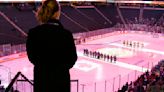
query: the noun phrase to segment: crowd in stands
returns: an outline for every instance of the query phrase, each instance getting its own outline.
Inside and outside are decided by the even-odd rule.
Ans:
[[[126,23],[126,27],[127,25],[126,29],[129,30],[133,30],[144,31],[158,33],[164,33],[164,16],[160,16],[162,17],[158,20],[154,18],[148,19],[148,18],[140,20],[138,18],[134,18],[134,20],[125,19]],[[121,24],[119,24],[119,23],[115,25],[115,28],[125,28],[125,26]]]
[[[127,6],[136,7],[140,7],[141,5],[145,7],[156,8],[163,8],[164,7],[163,4],[145,4],[131,3],[123,3],[119,5],[123,6]],[[164,1],[162,0],[139,0],[142,1]],[[138,0],[133,0],[136,1]]]
[[[139,77],[138,78],[136,81],[129,83],[128,82],[123,86],[122,87],[119,91],[118,89],[118,92],[164,92],[164,60],[161,60],[158,64],[151,69],[151,71],[148,71],[143,74]]]
[[[153,17],[151,18],[147,18],[139,19],[135,17],[133,21],[131,20],[126,19],[127,24],[144,24],[150,26],[155,26],[153,25],[158,26],[164,27],[164,14],[163,14],[160,19],[153,18]]]

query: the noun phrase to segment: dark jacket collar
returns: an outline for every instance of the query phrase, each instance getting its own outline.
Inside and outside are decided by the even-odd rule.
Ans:
[[[45,24],[50,24],[64,28],[63,27],[63,26],[60,22],[60,21],[55,19],[52,19],[48,20],[49,21]]]

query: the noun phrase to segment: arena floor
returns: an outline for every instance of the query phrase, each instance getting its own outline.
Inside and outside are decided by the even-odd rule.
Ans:
[[[164,38],[162,37],[153,37],[153,35],[149,34],[124,33],[126,34],[119,34],[98,39],[94,40],[78,45],[77,46],[78,59],[76,63],[72,69],[70,71],[72,81],[73,80],[79,80],[79,92],[113,92],[115,91],[128,81],[128,82],[133,81],[140,75],[144,72],[151,69],[152,67],[153,66],[157,64],[162,58],[163,60],[164,52]],[[10,78],[11,77],[12,79],[14,75],[19,71],[20,71],[28,78],[32,80],[33,78],[33,65],[29,62],[25,53],[18,53],[20,54],[15,54],[13,55],[0,58],[0,73],[0,77],[2,80],[2,84],[6,84]],[[112,62],[102,59],[97,59],[89,56],[85,56],[83,53],[83,49],[87,49],[91,51],[99,51],[99,52],[111,55],[115,55],[117,56],[117,60],[116,62]],[[71,86],[72,92],[77,92],[76,85],[77,87],[76,83],[72,82],[71,81],[72,88]],[[124,41],[132,42],[132,46],[125,44],[123,44]],[[6,71],[10,71],[11,72],[11,76],[10,77]],[[139,45],[135,44],[134,46],[133,42],[139,43]],[[20,91],[23,92],[31,92],[29,91]]]

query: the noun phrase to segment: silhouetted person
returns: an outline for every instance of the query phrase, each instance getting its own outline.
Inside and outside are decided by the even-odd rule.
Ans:
[[[70,92],[70,78],[69,69],[72,68],[75,63],[77,59],[77,56],[76,49],[72,34],[71,32],[63,28],[62,24],[59,21],[60,11],[60,7],[58,3],[54,0],[48,0],[43,2],[41,7],[38,10],[36,16],[38,20],[41,24],[29,30],[26,45],[27,53],[29,60],[34,66],[34,92]]]

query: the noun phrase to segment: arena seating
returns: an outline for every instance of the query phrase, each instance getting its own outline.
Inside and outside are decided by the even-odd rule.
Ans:
[[[93,29],[94,28],[92,23],[90,22],[92,21],[90,21],[82,15],[72,7],[68,6],[63,6],[62,8],[62,12],[65,14],[71,19],[78,24],[74,25],[71,26],[74,26],[79,27],[83,29],[85,31],[83,32],[88,31],[89,31]],[[82,26],[79,26],[80,25]]]
[[[126,23],[127,21],[128,20],[135,21],[135,17],[136,18],[138,19],[140,11],[140,9],[136,9],[130,8],[131,9],[124,8],[122,8],[120,9],[122,14],[125,19]]]
[[[97,8],[110,20],[112,21],[112,25],[110,26],[113,26],[117,23],[122,23],[117,12],[115,5],[111,4],[107,5],[100,5],[94,6]]]
[[[152,68],[150,72],[148,71],[143,74],[139,77],[138,78],[136,81],[130,83],[126,83],[120,90],[117,91],[120,92],[164,92],[164,60],[160,60],[162,61],[158,61],[160,62]]]
[[[73,33],[77,33],[91,31],[112,27],[117,24],[119,23],[122,24],[122,22],[116,8],[115,4],[108,4],[104,5],[94,5],[94,7],[90,8],[79,8],[73,7],[70,5],[63,5],[62,8],[61,19],[60,19],[65,28],[66,28],[72,32]],[[0,11],[2,12],[12,21],[26,33],[27,33],[29,29],[39,24],[38,23],[36,20],[35,15],[33,10],[24,10],[20,11],[15,7],[11,5],[3,5],[3,8],[1,5]],[[5,40],[0,40],[0,44],[12,43],[14,44],[23,43],[25,42],[25,38],[23,38],[21,33],[9,23],[1,16],[0,15],[1,23],[1,35],[3,36],[0,36],[1,39],[7,39]],[[139,9],[121,8],[120,9],[122,15],[126,22],[128,23],[128,21],[135,21],[135,17],[136,18],[138,19],[140,11]],[[143,14],[143,18],[144,18],[146,23],[147,23],[146,19],[150,19],[154,18],[156,21],[150,23],[154,24],[160,17],[162,15],[163,11],[159,10],[144,10]],[[103,17],[104,15],[105,17],[105,18]],[[3,35],[6,34],[8,35]]]
[[[62,6],[61,21],[65,28],[69,30],[73,33],[79,33],[101,29],[112,27],[116,27],[116,24],[122,24],[122,22],[119,16],[115,5],[113,4],[109,4],[105,5],[94,5],[94,8],[77,8],[70,6]],[[149,72],[147,72],[140,76],[136,81],[129,83],[125,84],[118,92],[127,92],[125,91],[132,92],[164,92],[164,60],[161,60],[158,65],[157,65]],[[152,10],[144,9],[143,14],[143,20],[140,22],[136,22],[135,18],[139,19],[140,9],[128,8],[120,8],[120,10],[127,24],[129,23],[134,24],[144,24],[149,25],[145,31],[157,30],[155,29],[158,27],[154,27],[154,24],[157,23],[157,25],[163,28],[164,28],[164,12],[161,10]],[[0,5],[0,11],[4,13],[7,17],[23,30],[26,34],[27,33],[29,29],[39,24],[36,20],[35,15],[33,10],[23,11],[19,11],[17,8],[10,5],[9,5],[2,7]],[[19,31],[15,28],[9,23],[1,16],[0,17],[0,44],[18,44],[25,43],[26,40]],[[98,11],[99,11],[107,18],[112,22],[110,23],[104,18],[103,17]],[[136,28],[132,27],[128,29],[134,29]],[[164,29],[159,29],[162,30]]]
[[[9,6],[7,7],[2,10],[1,11],[9,18],[23,30],[26,32],[28,32],[28,29],[37,25],[38,24],[36,20],[35,15],[32,11],[33,10],[29,11],[20,11],[15,7]]]
[[[0,44],[6,44],[14,42],[16,44],[20,44],[20,43],[25,41],[24,38],[23,39],[18,31],[16,31],[16,30],[13,26],[6,21],[1,15],[0,17]]]

